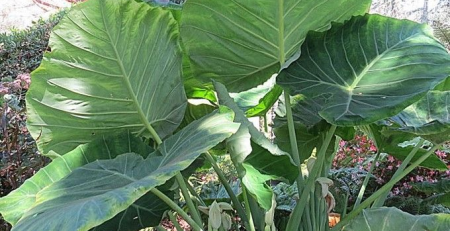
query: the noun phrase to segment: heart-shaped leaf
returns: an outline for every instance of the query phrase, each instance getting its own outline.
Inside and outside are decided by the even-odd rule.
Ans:
[[[112,159],[121,154],[129,152],[138,153],[145,157],[154,150],[139,139],[127,133],[120,133],[122,134],[100,137],[87,144],[81,145],[65,155],[53,160],[50,164],[43,168],[32,177],[24,182],[20,187],[4,197],[0,198],[0,212],[6,221],[13,225],[30,209],[38,203],[38,194],[47,187],[60,180],[71,173],[75,169],[82,166],[100,159]]]
[[[238,92],[258,86],[268,80],[273,74],[277,73],[286,60],[298,52],[300,46],[309,30],[324,30],[329,28],[331,21],[343,22],[353,15],[359,15],[367,12],[371,1],[367,0],[349,0],[345,1],[323,0],[319,1],[313,0],[305,0],[301,1],[295,0],[260,0],[256,1],[244,0],[221,1],[199,0],[188,0],[184,6],[181,27],[182,38],[187,50],[196,77],[208,83],[211,78],[224,83],[230,92]]]
[[[63,154],[73,149],[80,144],[87,143],[95,137],[117,131],[125,130],[149,136],[149,130],[154,129],[161,138],[170,134],[176,129],[183,118],[186,102],[181,76],[182,63],[177,22],[173,18],[171,12],[158,8],[152,8],[148,4],[125,0],[91,0],[74,6],[53,31],[49,44],[53,52],[46,53],[40,67],[32,73],[32,83],[27,95],[28,127],[34,138],[40,137],[37,142],[41,151],[46,154],[51,150]]]
[[[450,73],[450,57],[445,49],[432,35],[432,30],[427,26],[404,20],[398,20],[377,15],[367,15],[354,17],[344,24],[334,24],[331,29],[325,32],[310,32],[302,46],[302,53],[299,59],[281,72],[277,79],[277,83],[289,89],[290,95],[303,94],[308,97],[314,97],[329,94],[318,114],[332,124],[348,126],[367,124],[395,115],[408,106],[423,97],[425,93],[447,77]]]
[[[233,123],[234,115],[228,108],[222,108],[220,113],[213,113],[192,123],[174,135],[166,139],[157,149],[145,159],[141,156],[133,153],[122,154],[111,160],[98,160],[76,169],[66,177],[50,185],[38,192],[35,206],[27,211],[12,230],[88,230],[107,221],[136,203],[153,188],[163,184],[179,172],[185,169],[201,154],[225,139],[238,130],[239,124]],[[124,225],[124,230],[129,230]]]
[[[351,221],[351,223],[343,228],[344,231],[390,231],[394,230],[411,231],[423,231],[427,230],[440,231],[446,231],[450,230],[450,214],[417,215],[415,216],[404,212],[396,208],[385,208],[368,209],[364,210],[360,215]]]

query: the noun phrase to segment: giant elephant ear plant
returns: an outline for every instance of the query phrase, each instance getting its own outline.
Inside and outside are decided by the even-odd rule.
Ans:
[[[434,151],[449,138],[448,92],[431,90],[450,75],[450,57],[442,45],[432,36],[430,28],[413,22],[366,14],[370,0],[278,0],[221,0],[189,0],[179,9],[164,9],[147,2],[128,0],[90,0],[73,7],[53,32],[50,40],[51,52],[45,54],[42,64],[32,75],[32,85],[27,95],[28,127],[43,154],[52,157],[53,161],[11,194],[0,199],[0,211],[5,219],[13,225],[13,230],[136,230],[147,227],[157,227],[167,210],[175,211],[189,223],[193,230],[222,230],[231,228],[231,218],[225,211],[234,210],[241,219],[233,227],[251,230],[276,230],[274,219],[276,204],[268,181],[274,179],[296,184],[300,195],[284,230],[328,230],[327,213],[332,209],[332,196],[327,190],[330,180],[326,179],[334,153],[334,141],[352,136],[355,126],[369,134],[375,141],[380,151],[388,151],[404,160],[395,175],[387,184],[362,202],[363,188],[353,209],[333,230],[402,230],[406,227],[398,219],[418,220],[420,224],[407,226],[408,230],[450,230],[449,215],[412,216],[391,208],[380,208],[393,185],[419,165],[440,169],[448,167],[434,157]],[[232,204],[214,202],[209,206],[190,189],[183,174],[202,153],[215,170],[228,193]],[[235,195],[209,150],[223,142],[241,181],[242,196]],[[284,92],[277,124],[275,141],[268,140],[245,116],[264,115]],[[402,148],[397,145],[418,136],[422,139],[414,148]],[[174,201],[174,194],[182,192],[188,212]],[[187,96],[212,100],[207,104],[193,105]],[[427,150],[422,146],[425,138],[434,145]],[[207,221],[200,216],[199,205],[209,216]],[[257,87],[270,79],[273,83],[262,87]],[[254,92],[267,93],[264,97]]]

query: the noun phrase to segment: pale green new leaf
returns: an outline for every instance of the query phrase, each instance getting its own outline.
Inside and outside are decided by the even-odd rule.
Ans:
[[[426,139],[434,142],[439,143],[450,139],[450,91],[429,91],[427,95],[417,102],[411,105],[392,119],[402,126],[399,130],[406,132],[422,136]]]
[[[40,150],[45,154],[52,150],[62,154],[73,149],[80,144],[86,143],[98,136],[118,131],[128,130],[135,134],[149,135],[149,129],[154,128],[160,137],[165,137],[170,134],[177,128],[183,117],[186,104],[186,100],[181,79],[182,66],[178,27],[170,12],[159,8],[152,8],[148,4],[125,0],[92,0],[74,6],[53,31],[49,44],[53,51],[45,54],[41,66],[32,73],[32,84],[27,96],[28,127],[34,138],[40,137],[37,141]]]
[[[270,92],[271,92],[275,85],[275,77],[277,76],[272,76],[270,79],[263,84],[251,89],[237,93],[230,93],[230,95],[241,109],[241,110],[246,111],[251,109],[259,104],[262,99],[266,95]]]
[[[344,24],[334,24],[331,29],[325,32],[310,32],[302,46],[302,55],[278,76],[277,83],[289,89],[290,94],[302,94],[309,98],[327,94],[319,114],[331,124],[347,126],[367,124],[395,115],[408,106],[423,97],[425,93],[447,77],[450,73],[450,56],[445,49],[432,35],[432,30],[427,26],[404,20],[398,20],[375,15],[356,16]]]
[[[270,91],[259,100],[258,104],[251,108],[246,111],[245,113],[247,117],[261,116],[265,117],[268,112],[278,100],[281,95],[283,91],[283,90],[279,85],[275,85]]]
[[[345,226],[342,230],[347,231],[391,231],[395,230],[408,231],[426,231],[430,230],[435,231],[446,231],[450,230],[450,214],[415,215],[415,216],[404,212],[396,208],[388,208],[384,207],[382,208],[368,209],[364,210],[360,215],[351,221],[349,225]]]
[[[99,225],[112,218],[129,207],[153,188],[163,184],[181,171],[185,169],[201,154],[214,146],[228,137],[238,129],[239,124],[232,122],[234,115],[228,108],[222,108],[220,113],[213,113],[192,123],[174,135],[166,139],[157,149],[145,159],[141,156],[133,153],[122,154],[111,160],[98,160],[76,169],[65,178],[45,188],[37,194],[37,202],[35,206],[25,213],[12,230],[33,230],[37,231],[60,230],[88,230]]]
[[[360,15],[368,11],[371,0],[345,0],[341,1],[331,0],[257,0],[236,0],[222,1],[200,0],[188,0],[184,6],[181,27],[182,38],[191,62],[195,77],[207,82],[212,78],[225,84],[229,91],[238,92],[258,86],[269,79],[274,73],[278,73],[282,65],[292,56],[299,51],[299,47],[309,30],[323,30],[328,29],[331,21],[342,22],[354,15]]]
[[[40,170],[32,177],[24,182],[20,187],[4,197],[0,198],[0,212],[6,221],[14,225],[23,215],[27,211],[37,204],[38,194],[47,187],[59,181],[77,168],[100,159],[112,159],[121,154],[131,152],[137,153],[145,157],[154,150],[143,143],[140,139],[133,136],[128,133],[122,133],[122,134],[103,137],[99,137],[95,140],[87,144],[81,145],[69,153],[54,160],[45,167]]]
[[[236,122],[241,123],[241,126],[236,134],[230,137],[227,141],[227,146],[234,164],[237,165],[238,172],[245,173],[240,175],[244,184],[252,196],[256,198],[261,206],[266,210],[270,209],[272,201],[272,191],[265,183],[267,179],[283,178],[293,182],[298,174],[298,169],[293,163],[288,153],[284,152],[275,145],[260,132],[255,127],[246,117],[243,111],[240,109],[229,95],[226,89],[221,83],[215,82],[214,85],[218,95],[219,103],[232,109],[236,115]]]

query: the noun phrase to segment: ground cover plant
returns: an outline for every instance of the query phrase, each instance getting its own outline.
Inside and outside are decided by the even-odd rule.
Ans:
[[[366,14],[371,1],[221,1],[189,0],[181,7],[162,8],[138,1],[91,0],[74,7],[56,27],[50,40],[51,52],[46,53],[41,65],[32,75],[32,83],[27,94],[28,129],[37,140],[39,150],[54,160],[19,188],[0,200],[0,212],[15,230],[136,230],[147,227],[157,227],[166,210],[176,211],[195,230],[224,230],[241,227],[250,230],[275,230],[276,199],[268,181],[278,179],[290,184],[297,183],[298,199],[283,230],[328,230],[328,214],[333,208],[333,198],[328,189],[332,182],[328,176],[339,139],[352,139],[356,126],[374,140],[378,155],[384,151],[404,161],[391,180],[365,200],[357,200],[353,209],[332,230],[449,230],[450,216],[443,214],[414,216],[393,208],[382,207],[390,189],[407,174],[420,165],[437,169],[448,168],[434,153],[449,137],[447,109],[448,88],[444,81],[450,74],[450,57],[445,49],[433,36],[429,27],[408,21]],[[202,201],[185,181],[199,156],[212,165],[232,202]],[[248,121],[247,116],[264,115],[282,94],[278,112],[275,145]],[[256,104],[243,111],[228,91],[245,95],[243,91],[252,90],[275,76],[276,82]],[[234,191],[216,164],[213,156],[218,153],[230,156],[241,184],[241,193]],[[183,196],[188,212],[173,201],[180,190]],[[414,147],[397,146],[416,137],[421,137]],[[423,147],[425,139],[432,145]]]

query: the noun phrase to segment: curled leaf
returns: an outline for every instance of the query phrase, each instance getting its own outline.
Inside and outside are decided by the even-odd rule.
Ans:
[[[328,214],[333,210],[336,205],[336,202],[334,196],[333,197],[332,193],[328,192],[325,198],[327,205],[328,210],[327,211]]]
[[[219,205],[215,200],[211,205],[209,209],[209,220],[208,218],[209,223],[213,229],[219,229],[221,225],[221,209]]]
[[[332,185],[333,185],[333,181],[327,178],[323,177],[318,177],[316,181],[320,184],[321,184],[322,190],[322,197],[325,198],[328,194],[329,192],[328,187]]]

